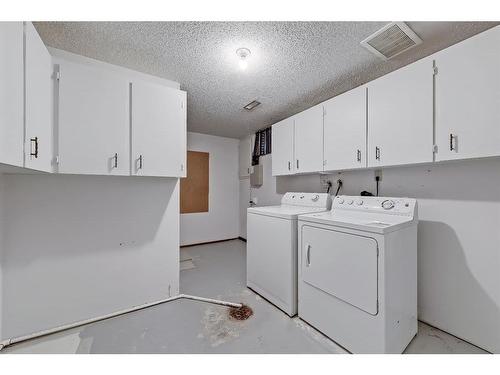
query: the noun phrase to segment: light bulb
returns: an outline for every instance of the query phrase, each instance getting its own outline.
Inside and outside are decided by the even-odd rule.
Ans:
[[[247,60],[248,58],[251,54],[250,50],[246,48],[240,48],[236,50],[236,53],[239,58],[239,66],[241,70],[246,70],[248,66],[248,62]]]
[[[241,59],[239,62],[239,66],[241,70],[246,70],[248,66],[248,63],[246,59]]]

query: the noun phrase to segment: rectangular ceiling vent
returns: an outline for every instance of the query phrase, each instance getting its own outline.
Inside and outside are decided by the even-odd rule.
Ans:
[[[255,100],[242,107],[245,109],[249,111],[253,110],[254,109],[261,104],[259,101]]]
[[[361,42],[361,45],[377,56],[385,60],[387,60],[423,42],[404,22],[392,22],[382,28]]]

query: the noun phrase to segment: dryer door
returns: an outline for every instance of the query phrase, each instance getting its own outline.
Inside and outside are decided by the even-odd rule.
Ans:
[[[303,281],[347,303],[373,315],[378,314],[378,253],[376,240],[372,238],[350,234],[334,230],[330,230],[303,225],[302,230],[301,257],[301,277]]]

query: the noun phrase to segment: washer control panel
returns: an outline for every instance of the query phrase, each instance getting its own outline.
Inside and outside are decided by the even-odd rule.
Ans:
[[[281,205],[293,205],[313,207],[320,207],[330,209],[331,205],[331,196],[326,193],[301,193],[287,192],[283,197],[281,201]]]
[[[381,204],[382,208],[386,209],[384,210],[389,210],[394,208],[395,206],[395,202],[391,199],[385,199]]]
[[[355,196],[335,196],[332,205],[332,210],[338,209],[362,211],[377,212],[388,214],[411,216],[414,215],[416,207],[416,200],[411,198],[385,197]]]

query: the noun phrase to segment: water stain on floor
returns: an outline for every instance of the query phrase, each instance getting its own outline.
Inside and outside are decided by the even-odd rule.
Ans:
[[[230,319],[228,312],[228,308],[211,306],[205,310],[202,320],[203,333],[199,334],[198,337],[208,339],[212,347],[216,347],[220,345],[238,338],[243,327],[241,322]]]

